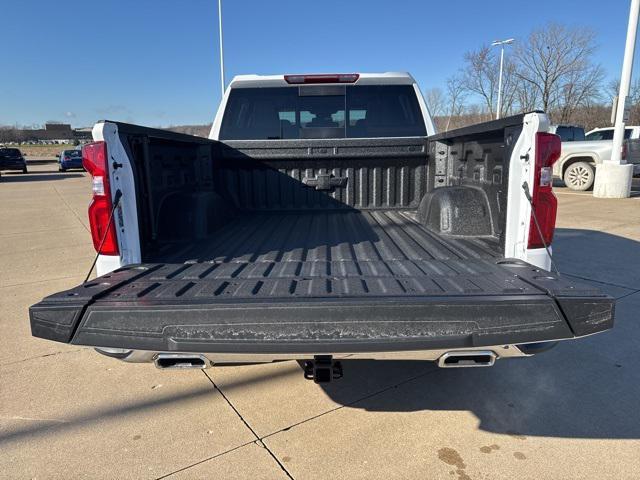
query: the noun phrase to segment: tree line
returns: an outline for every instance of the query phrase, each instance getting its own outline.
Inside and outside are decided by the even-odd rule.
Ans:
[[[583,126],[588,129],[610,125],[611,108],[618,91],[619,81],[606,83],[603,67],[592,60],[597,47],[595,31],[588,28],[569,27],[561,24],[550,24],[542,28],[533,30],[525,39],[519,39],[511,46],[506,46],[503,71],[502,98],[500,112],[501,117],[534,110],[542,110],[549,114],[553,123],[571,124]],[[462,67],[447,79],[445,88],[433,88],[425,91],[425,99],[440,131],[494,119],[496,115],[499,77],[500,52],[498,47],[485,45],[464,55]],[[640,124],[640,82],[636,81],[632,86],[630,93],[631,106],[629,124]]]

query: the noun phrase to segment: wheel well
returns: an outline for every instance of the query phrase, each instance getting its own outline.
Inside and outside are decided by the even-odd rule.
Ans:
[[[595,167],[596,162],[595,161],[593,157],[584,156],[582,157],[573,157],[565,161],[565,162],[562,166],[562,178],[564,178],[564,175],[567,168],[571,165],[578,162],[585,162],[590,164]]]

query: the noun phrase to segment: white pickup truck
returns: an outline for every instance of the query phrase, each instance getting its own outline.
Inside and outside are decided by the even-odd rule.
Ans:
[[[590,189],[593,185],[595,178],[595,171],[598,165],[612,157],[614,127],[606,127],[593,129],[585,134],[583,140],[562,141],[561,154],[560,158],[554,163],[553,174],[558,177],[562,178],[566,186],[572,190],[583,191]],[[626,162],[634,165],[634,175],[640,175],[640,126],[626,126],[625,130],[622,157]],[[566,126],[553,126],[553,131],[559,134],[562,138],[563,134],[577,131],[584,132],[581,128]]]
[[[548,133],[549,121],[543,113],[531,113],[437,134],[415,80],[405,73],[366,74],[239,76],[227,88],[208,139],[110,121],[99,122],[92,131],[95,142],[83,148],[83,163],[93,179],[93,200],[88,212],[94,244],[99,255],[97,279],[50,296],[30,308],[32,333],[37,337],[96,348],[101,353],[130,362],[154,362],[158,368],[205,368],[213,364],[306,360],[304,375],[321,383],[342,375],[339,358],[418,359],[437,361],[441,367],[490,366],[499,358],[530,356],[560,341],[608,330],[613,324],[614,300],[598,290],[550,272],[549,252],[554,233],[557,203],[551,188],[551,169],[560,154],[560,137]]]

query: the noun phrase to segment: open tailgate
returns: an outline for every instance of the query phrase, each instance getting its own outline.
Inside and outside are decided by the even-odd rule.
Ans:
[[[449,266],[443,261],[430,260],[433,274],[412,278],[410,268],[403,268],[408,273],[369,279],[359,270],[350,277],[346,265],[302,266],[287,272],[244,271],[239,275],[227,264],[206,263],[188,264],[145,264],[128,266],[67,291],[51,295],[30,308],[31,333],[37,337],[79,345],[160,351],[238,353],[329,353],[459,348],[547,341],[574,338],[607,330],[613,327],[614,300],[597,289],[538,269],[519,260],[484,259]],[[339,268],[343,276],[331,274]]]

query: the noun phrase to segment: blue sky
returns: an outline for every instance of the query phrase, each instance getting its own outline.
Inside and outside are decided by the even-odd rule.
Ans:
[[[39,124],[49,120],[65,121],[84,127],[104,118],[155,126],[211,122],[220,98],[217,29],[217,0],[113,0],[103,1],[71,0],[23,0],[3,2],[3,41],[0,82],[0,124]],[[223,0],[227,81],[235,74],[268,73],[410,71],[424,89],[443,86],[446,79],[460,67],[464,53],[496,38],[523,37],[532,29],[553,21],[596,30],[598,47],[595,61],[602,64],[611,79],[619,76],[628,19],[628,0],[598,1],[522,1],[332,0],[314,1],[286,0]]]

